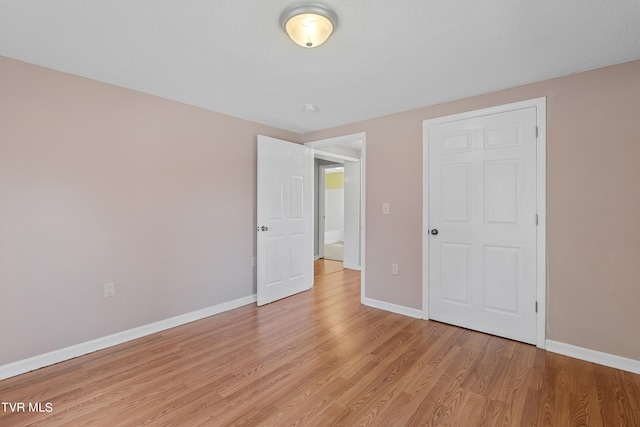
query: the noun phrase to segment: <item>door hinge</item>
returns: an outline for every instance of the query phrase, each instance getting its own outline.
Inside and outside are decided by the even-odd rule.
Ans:
[[[535,221],[536,227],[539,223],[539,217],[537,213],[535,216]]]
[[[535,313],[538,313],[538,303],[536,300],[535,305]]]
[[[539,135],[539,129],[537,125],[535,128],[535,135],[537,139]]]

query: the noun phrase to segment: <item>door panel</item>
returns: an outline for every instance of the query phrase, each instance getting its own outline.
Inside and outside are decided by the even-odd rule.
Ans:
[[[472,267],[470,264],[470,252],[471,246],[467,244],[451,243],[443,243],[440,248],[440,254],[441,258],[440,267],[440,276],[442,281],[448,285],[442,288],[441,298],[443,301],[470,306],[471,302],[470,282],[470,274]]]
[[[284,243],[281,235],[266,236],[266,264],[267,268],[265,269],[266,277],[266,285],[270,286],[284,282],[284,266],[282,261],[284,258]]]
[[[257,293],[258,305],[262,305],[291,295],[309,289],[313,284],[312,185],[313,161],[312,150],[305,146],[264,136],[258,136],[258,149],[257,252]]]
[[[289,275],[290,279],[296,279],[304,276],[307,258],[306,256],[305,245],[307,244],[305,236],[303,233],[290,234],[290,240]]]
[[[536,135],[536,109],[532,107],[517,110],[432,125],[428,130],[429,228],[438,230],[437,234],[429,234],[429,315],[433,319],[530,343],[536,343],[537,331],[535,307],[536,295]]]
[[[290,176],[290,218],[293,220],[304,220],[304,186],[305,182],[304,177],[300,176]]]
[[[453,164],[441,166],[441,178],[439,188],[441,192],[442,210],[442,222],[470,223],[471,217],[471,165],[467,163],[461,164]]]
[[[519,165],[518,159],[506,159],[508,160],[492,161],[486,162],[484,168],[484,216],[486,224],[490,224],[517,225],[518,221],[517,215],[518,211],[518,187]]]
[[[272,173],[267,174],[267,190],[266,194],[267,214],[267,219],[271,221],[278,220],[283,221],[283,202],[282,197],[283,195],[281,189],[283,188],[282,177],[280,174]]]
[[[517,315],[518,311],[518,299],[519,277],[518,273],[519,267],[519,259],[520,249],[492,246],[484,246],[484,272],[485,294],[485,306],[487,309],[500,311],[504,313]]]

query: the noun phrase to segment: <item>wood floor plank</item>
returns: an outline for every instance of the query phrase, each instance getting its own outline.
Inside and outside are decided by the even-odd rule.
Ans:
[[[640,426],[640,376],[537,349],[533,346],[432,321],[415,319],[360,305],[360,272],[343,269],[340,262],[317,260],[314,289],[262,307],[246,306],[19,376],[0,381],[0,399],[4,402],[51,403],[52,412],[22,412],[0,411],[1,427],[90,425],[99,426],[328,426],[410,426],[417,425],[502,426]]]

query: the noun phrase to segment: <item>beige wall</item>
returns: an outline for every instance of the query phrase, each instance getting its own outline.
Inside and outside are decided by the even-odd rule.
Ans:
[[[367,191],[366,280],[367,297],[418,309],[421,303],[422,120],[543,96],[547,96],[547,121],[548,301],[547,338],[557,341],[633,359],[640,360],[640,341],[637,330],[640,320],[640,165],[640,61],[624,64],[362,122],[304,135],[304,142],[366,131],[366,187]],[[390,202],[392,215],[382,215],[381,202]],[[390,275],[392,262],[400,265],[400,276]]]
[[[300,139],[298,135],[0,57],[0,332],[0,365],[34,356],[146,324],[255,294],[255,273],[250,260],[255,255],[256,137],[258,133],[291,140]],[[115,281],[118,296],[104,299],[102,285]]]
[[[421,302],[422,120],[542,96],[547,96],[548,152],[548,339],[639,360],[640,290],[640,136],[640,61],[357,123],[302,136],[0,57],[0,291],[1,365],[255,293],[255,276],[249,260],[254,256],[256,134],[307,141],[367,131],[367,212],[366,261],[367,297],[418,309]],[[118,297],[103,298],[102,284],[116,281]],[[391,202],[392,215],[381,215],[382,202]],[[389,274],[392,261],[400,264],[400,276]]]

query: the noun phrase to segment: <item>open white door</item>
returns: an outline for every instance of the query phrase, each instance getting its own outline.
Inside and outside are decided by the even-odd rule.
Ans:
[[[306,146],[258,135],[257,196],[257,304],[263,305],[309,289],[313,284],[313,225],[312,202],[313,160],[312,150]]]

